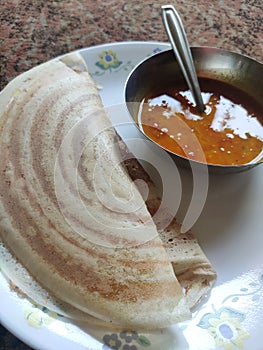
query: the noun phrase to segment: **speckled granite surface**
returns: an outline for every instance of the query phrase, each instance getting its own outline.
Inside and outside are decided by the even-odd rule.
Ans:
[[[26,0],[8,0],[0,2],[0,41],[1,45],[0,60],[0,90],[14,77],[37,64],[64,53],[80,48],[109,42],[137,40],[154,40],[167,41],[160,14],[160,5],[172,3],[181,15],[191,45],[202,45],[215,46],[248,55],[255,59],[263,61],[263,0],[257,0],[189,0],[165,1],[139,0],[106,0],[58,1]],[[0,350],[26,350],[31,349],[0,326]]]
[[[160,5],[168,3],[164,0],[160,1],[114,0],[52,1],[30,0],[9,0],[1,2],[1,29],[0,33],[1,47],[0,57],[1,77],[1,90],[11,78],[39,63],[66,52],[83,47],[115,41],[138,40],[167,40],[160,16]],[[263,60],[263,0],[210,0],[179,0],[170,2],[177,8],[182,17],[191,45],[208,45],[229,49],[249,55],[256,59]]]

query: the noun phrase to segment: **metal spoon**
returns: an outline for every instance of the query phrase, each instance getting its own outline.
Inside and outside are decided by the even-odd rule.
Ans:
[[[205,106],[202,99],[200,87],[198,81],[196,72],[191,53],[184,28],[181,20],[179,15],[172,5],[166,5],[162,7],[162,15],[163,21],[169,40],[171,44],[179,65],[186,80],[188,86],[193,96],[197,109],[199,113],[203,113],[205,110]]]

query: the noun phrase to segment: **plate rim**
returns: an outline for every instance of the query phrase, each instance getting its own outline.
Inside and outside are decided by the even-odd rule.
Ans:
[[[17,301],[11,299],[15,299],[11,294],[9,304],[12,303],[11,314],[4,318],[2,317],[5,313],[0,311],[0,321],[3,326],[4,327],[17,338],[32,348],[42,350],[57,350],[57,342],[66,343],[65,350],[69,350],[73,348],[76,350],[98,350],[103,348],[103,344],[87,332],[88,335],[96,340],[98,344],[94,349],[94,344],[84,345],[76,340],[67,338],[46,326],[38,330],[29,325],[27,325],[23,313],[20,314],[19,319],[14,317],[18,314],[14,313],[18,306],[23,311]],[[164,48],[169,48],[169,42],[149,41],[140,41],[117,41],[95,45],[88,47],[84,47],[67,53],[77,52],[81,53],[85,51],[94,52],[110,48],[114,49],[127,47],[128,46],[134,48],[136,47],[141,48],[161,46]],[[43,339],[46,339],[47,337],[51,338],[53,343],[44,344]],[[1,286],[3,286],[0,279],[0,293],[2,293]],[[212,349],[219,349],[216,345]],[[12,289],[9,293],[9,294],[13,293]],[[22,318],[24,322],[19,322]],[[5,278],[5,276],[0,276],[1,278]],[[53,58],[54,60],[60,56]],[[3,311],[7,311],[6,307]],[[17,322],[14,324],[14,319]],[[6,294],[6,291],[2,292]]]

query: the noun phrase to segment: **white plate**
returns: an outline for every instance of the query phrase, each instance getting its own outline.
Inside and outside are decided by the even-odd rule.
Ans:
[[[194,314],[192,320],[174,326],[166,330],[149,334],[135,333],[131,335],[122,333],[97,330],[89,327],[83,329],[73,324],[24,298],[19,297],[14,291],[10,290],[8,281],[0,273],[0,307],[1,323],[31,347],[38,349],[110,350],[104,343],[112,343],[112,349],[125,350],[147,349],[152,350],[192,350],[233,349],[262,350],[263,298],[263,236],[262,232],[263,222],[262,208],[263,202],[263,165],[241,174],[209,177],[209,190],[200,214],[196,215],[197,220],[193,229],[201,245],[218,273],[218,280],[209,298]],[[160,50],[169,49],[169,44],[153,42],[123,42],[91,47],[80,51],[87,62],[93,79],[102,87],[101,96],[112,120],[119,125],[119,131],[124,138],[134,138],[138,140],[142,137],[132,125],[121,124],[130,120],[123,105],[123,90],[126,79],[130,71],[140,60]],[[182,183],[182,191],[181,204],[176,216],[183,220],[192,195],[191,182],[191,172],[180,170],[179,178]],[[140,157],[156,164],[166,172],[166,164],[157,152],[150,153],[146,150]],[[172,176],[167,176],[166,183],[171,189],[176,186]],[[130,145],[135,153],[141,150],[141,142]],[[200,205],[203,199],[201,191]]]

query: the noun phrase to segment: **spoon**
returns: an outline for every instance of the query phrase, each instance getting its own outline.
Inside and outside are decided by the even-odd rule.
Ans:
[[[186,80],[188,86],[193,96],[197,109],[199,113],[203,113],[205,110],[205,105],[204,105],[198,80],[190,49],[182,22],[179,15],[172,5],[166,5],[162,7],[162,15],[164,26],[166,30],[168,37],[177,60],[179,65]]]

